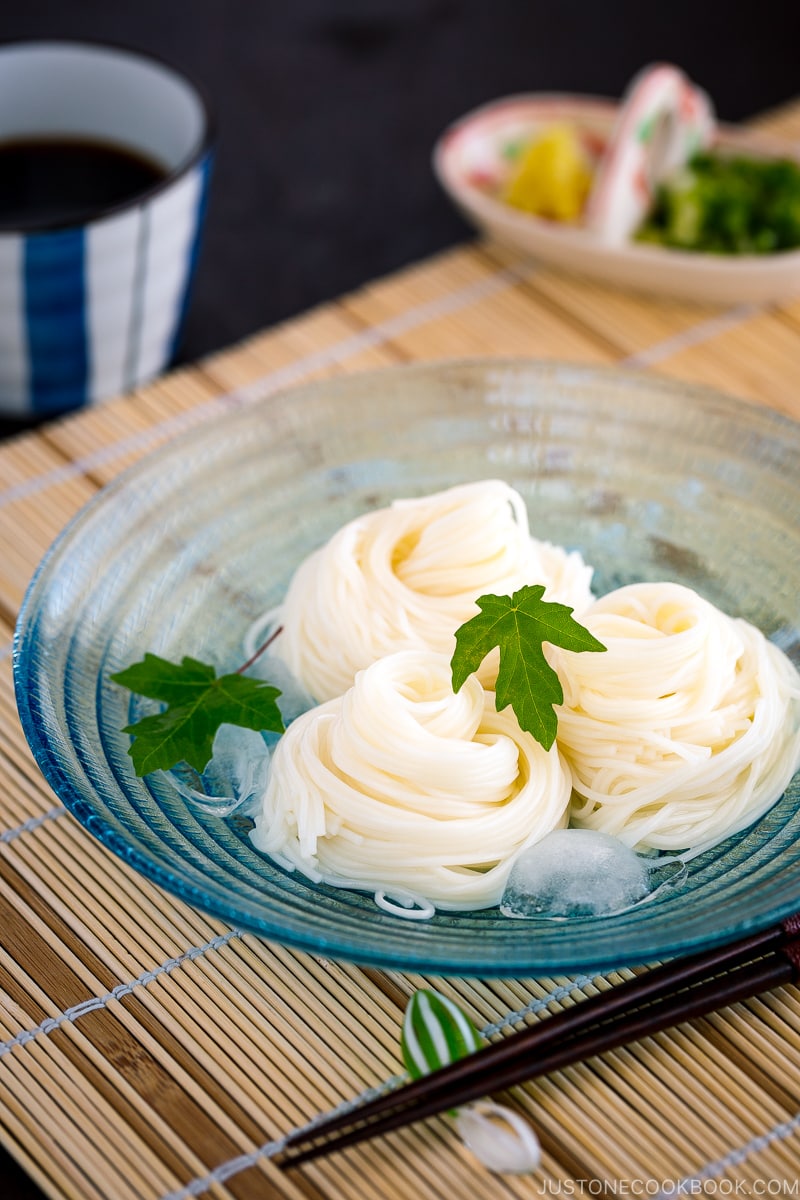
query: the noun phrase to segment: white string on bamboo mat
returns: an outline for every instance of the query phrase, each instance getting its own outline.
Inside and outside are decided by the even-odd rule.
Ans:
[[[694,1174],[665,1185],[653,1198],[653,1200],[672,1200],[676,1197],[691,1196],[703,1193],[702,1184],[720,1177],[728,1171],[741,1165],[754,1155],[768,1149],[772,1144],[785,1140],[800,1131],[800,1112],[788,1120],[778,1124],[766,1132],[731,1150],[719,1159],[705,1165]],[[794,1188],[769,1187],[760,1191],[761,1195],[796,1194]],[[745,1190],[744,1195],[750,1195],[750,1191]],[[730,1188],[728,1193],[733,1194],[734,1189]]]
[[[649,367],[694,346],[710,340],[746,321],[763,310],[763,307],[753,304],[745,304],[737,306],[689,327],[643,350],[633,353],[622,360],[620,365],[630,368],[642,368]]]
[[[100,996],[90,997],[63,1010],[55,1016],[46,1018],[33,1028],[22,1030],[12,1037],[0,1043],[0,1057],[43,1036],[48,1035],[68,1021],[74,1021],[89,1013],[106,1007],[110,1002],[131,994],[139,987],[145,987],[164,974],[170,974],[173,970],[210,952],[221,948],[233,939],[243,935],[238,929],[232,929],[223,934],[218,935],[201,945],[192,947],[132,980],[117,985],[110,991]]]
[[[7,844],[24,834],[33,831],[48,821],[66,814],[67,810],[63,805],[58,805],[43,813],[30,818],[16,826],[5,830],[0,833],[0,844]]]
[[[241,930],[233,928],[200,945],[191,947],[131,980],[119,984],[103,995],[89,997],[40,1022],[37,1026],[20,1031],[10,1038],[0,1043],[0,1057],[40,1037],[47,1036],[66,1022],[76,1020],[88,1013],[104,1008],[112,1001],[128,995],[181,966],[244,936]],[[565,983],[552,987],[542,996],[535,997],[520,1009],[509,1011],[499,1020],[485,1027],[482,1032],[485,1037],[490,1037],[522,1021],[525,1017],[543,1012],[550,1004],[570,997],[593,983],[599,976],[579,975]]]
[[[188,1200],[201,1194],[217,1184],[222,1184],[233,1176],[258,1164],[261,1159],[269,1159],[284,1149],[291,1135],[300,1132],[310,1132],[328,1116],[337,1116],[353,1111],[364,1104],[395,1089],[407,1081],[407,1074],[398,1074],[382,1084],[366,1090],[353,1099],[342,1102],[328,1113],[319,1114],[304,1125],[290,1131],[278,1138],[265,1143],[254,1150],[227,1160],[220,1164],[207,1175],[195,1178],[177,1190],[163,1196],[161,1200]]]

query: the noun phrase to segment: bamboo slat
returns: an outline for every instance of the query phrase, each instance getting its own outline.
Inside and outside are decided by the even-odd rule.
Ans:
[[[781,312],[757,313],[746,321],[724,331],[709,344],[689,347],[656,366],[655,370],[675,378],[690,379],[769,406],[797,420],[800,416],[800,397],[795,390],[787,387],[787,383],[798,367],[798,327],[781,319]]]
[[[67,418],[42,429],[40,436],[45,439],[70,461],[78,465],[85,477],[98,487],[108,483],[139,458],[202,417],[220,390],[196,368],[187,368],[155,382],[148,387],[96,407],[82,415],[80,420]]]
[[[573,1195],[726,1194],[794,1194],[800,1169],[800,993],[787,988],[518,1088],[512,1098],[541,1134],[543,1162],[534,1176],[492,1176],[477,1166],[446,1116],[283,1175],[269,1157],[283,1135],[335,1106],[397,1081],[402,1010],[414,988],[433,985],[454,998],[493,1039],[532,1023],[630,975],[628,969],[603,978],[451,979],[363,969],[282,948],[229,928],[159,890],[101,847],[64,811],[41,778],[21,735],[13,695],[10,640],[21,597],[40,556],[73,513],[119,472],[185,428],[303,379],[424,359],[513,354],[643,369],[707,383],[800,418],[795,382],[800,359],[800,300],[777,307],[716,309],[618,292],[524,262],[496,246],[473,243],[413,266],[99,408],[66,418],[0,447],[0,1139],[54,1200],[163,1200],[178,1196],[296,1200],[462,1200]],[[759,127],[800,138],[800,104],[763,117]]]
[[[452,313],[445,312],[430,322],[394,333],[389,344],[405,359],[430,359],[491,354],[526,356],[600,363],[612,359],[606,348],[585,326],[577,329],[569,318],[556,313],[526,292],[522,280],[535,277],[536,267],[518,264],[518,280],[491,295],[491,303],[476,304]],[[469,286],[488,285],[497,274],[496,265],[477,247],[469,254],[451,251],[434,260],[437,269],[432,271],[429,264],[402,272],[342,301],[348,310],[367,325],[386,323],[419,303],[432,304],[443,296]]]
[[[800,115],[796,102],[792,101],[768,111],[751,120],[748,124],[754,129],[792,141],[800,140]]]
[[[202,370],[225,392],[255,384],[261,393],[281,382],[282,373],[301,376],[305,379],[320,378],[344,367],[348,370],[370,370],[390,365],[396,360],[383,346],[372,346],[367,327],[349,317],[340,305],[324,305],[298,318],[253,337],[231,350],[224,351],[204,361]]]

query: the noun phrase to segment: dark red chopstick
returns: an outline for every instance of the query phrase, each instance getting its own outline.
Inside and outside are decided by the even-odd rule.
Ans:
[[[800,965],[800,918],[793,917],[779,925],[719,948],[664,964],[558,1014],[365,1105],[317,1124],[313,1129],[292,1134],[279,1161],[283,1167],[293,1166],[518,1084],[752,996],[796,978]]]

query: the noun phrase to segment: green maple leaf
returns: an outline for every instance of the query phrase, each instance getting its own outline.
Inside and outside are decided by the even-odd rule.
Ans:
[[[558,721],[553,706],[563,702],[563,691],[557,674],[544,657],[542,647],[544,642],[574,651],[603,651],[607,648],[572,617],[572,609],[562,604],[542,600],[544,585],[524,586],[510,596],[485,595],[476,601],[481,612],[461,626],[456,634],[456,650],[451,661],[453,688],[457,692],[470,674],[477,671],[486,655],[497,646],[500,650],[500,663],[496,686],[497,709],[501,710],[510,704],[521,727],[531,733],[546,750],[551,747],[556,735]]]
[[[187,656],[178,665],[151,653],[146,653],[143,660],[111,676],[112,680],[137,693],[167,703],[166,710],[125,727],[123,731],[135,735],[129,750],[138,776],[160,769],[168,769],[183,760],[201,773],[211,758],[214,737],[221,724],[232,724],[258,731],[284,732],[284,726],[276,701],[281,691],[265,682],[235,672],[218,677],[213,667]]]

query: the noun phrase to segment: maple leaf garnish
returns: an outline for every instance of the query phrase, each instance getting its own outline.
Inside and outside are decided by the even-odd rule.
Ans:
[[[563,702],[563,689],[557,673],[546,660],[542,647],[545,642],[572,651],[603,651],[607,648],[572,616],[572,609],[561,603],[543,601],[544,585],[528,585],[508,596],[484,595],[476,601],[481,612],[460,627],[456,633],[456,650],[451,660],[453,688],[457,692],[470,674],[476,672],[487,654],[498,646],[500,651],[500,662],[496,685],[496,703],[499,711],[511,704],[521,728],[531,733],[546,750],[552,746],[557,732],[557,718],[554,706]]]
[[[138,776],[160,769],[168,769],[183,760],[201,773],[211,759],[214,737],[221,724],[231,724],[258,731],[284,732],[284,725],[276,700],[281,691],[265,681],[245,676],[240,672],[217,676],[215,668],[186,655],[179,664],[147,652],[142,660],[111,676],[112,680],[136,693],[166,703],[165,711],[145,717],[123,729],[134,736],[129,750]]]

